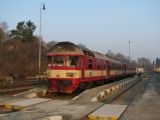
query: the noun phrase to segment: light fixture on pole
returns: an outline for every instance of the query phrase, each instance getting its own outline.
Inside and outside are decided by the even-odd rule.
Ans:
[[[130,53],[130,43],[131,43],[129,39],[129,62],[131,58]]]
[[[41,26],[42,28],[42,10],[45,10],[45,4],[43,3],[41,3],[40,8],[40,22],[39,35],[39,60],[38,64],[39,62],[38,66],[39,70],[39,75],[40,75],[41,71],[41,51],[42,37],[41,28],[42,30]],[[40,76],[39,76],[39,77],[40,77]]]

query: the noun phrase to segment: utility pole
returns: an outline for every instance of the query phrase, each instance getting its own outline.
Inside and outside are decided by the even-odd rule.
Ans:
[[[129,39],[129,62],[131,58],[130,53],[130,43],[131,43]]]
[[[41,46],[42,42],[42,35],[41,31],[42,27],[42,10],[45,10],[45,4],[43,3],[41,3],[40,8],[40,22],[39,35],[39,63],[38,61],[39,65],[38,63],[39,71],[39,76],[40,78],[41,68],[41,48],[42,44]]]

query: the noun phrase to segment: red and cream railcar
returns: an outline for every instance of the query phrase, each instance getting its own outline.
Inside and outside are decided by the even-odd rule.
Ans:
[[[80,88],[85,88],[89,85],[99,83],[103,83],[110,79],[119,77],[123,77],[126,76],[127,71],[126,66],[119,61],[106,57],[106,56],[99,53],[90,51],[91,50],[81,48],[78,46],[72,43],[68,42],[60,42],[54,46],[50,53],[47,54],[49,61],[48,68],[47,70],[49,74],[49,78],[48,78],[51,82],[49,92],[56,92],[71,93],[77,89]]]
[[[110,66],[109,73],[109,78],[111,79],[118,78],[122,78],[126,76],[126,65],[124,64],[120,61],[116,60],[112,58],[107,58],[109,62]]]

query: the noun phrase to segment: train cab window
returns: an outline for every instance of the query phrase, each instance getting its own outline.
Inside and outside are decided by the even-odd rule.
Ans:
[[[53,65],[56,66],[64,66],[64,56],[54,56]]]
[[[70,56],[66,57],[66,66],[70,66],[75,67],[79,66],[79,57],[77,56]]]
[[[52,56],[48,56],[48,66],[53,66],[54,62],[54,57]]]

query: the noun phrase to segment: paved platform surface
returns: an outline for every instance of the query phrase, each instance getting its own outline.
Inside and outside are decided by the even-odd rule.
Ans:
[[[50,101],[52,99],[42,98],[31,98],[33,99],[28,99],[21,101],[10,103],[9,104],[17,106],[21,106],[25,107],[33,105],[44,102]]]
[[[112,104],[124,104],[128,105],[127,109],[126,110],[122,116],[121,116],[120,120],[160,120],[160,74],[150,74],[150,75],[149,79],[144,79],[138,84],[112,102]]]
[[[105,120],[105,119],[108,120],[106,119],[111,120],[118,120],[127,107],[127,105],[121,105],[109,104],[105,104],[98,109],[89,115],[88,116],[90,120],[104,119]]]

